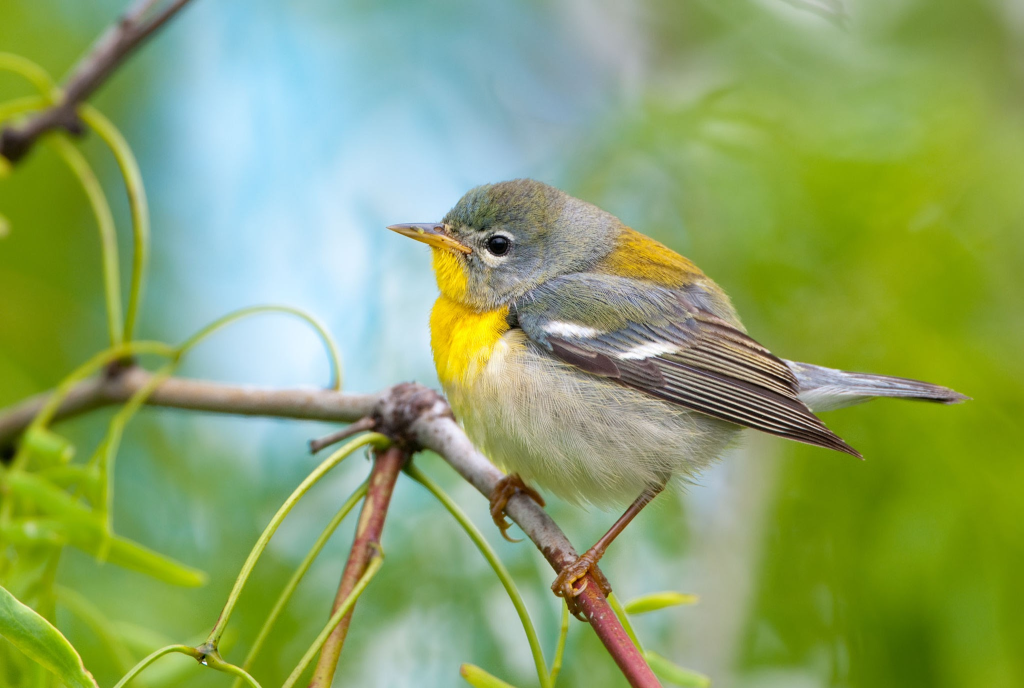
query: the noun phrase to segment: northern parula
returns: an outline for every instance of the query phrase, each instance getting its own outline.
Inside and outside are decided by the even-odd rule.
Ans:
[[[844,407],[876,397],[894,397],[953,403],[967,399],[951,389],[915,380],[842,371],[779,359],[747,334],[726,294],[689,260],[627,226],[611,214],[548,185],[525,179],[475,187],[438,223],[392,225],[390,229],[431,246],[439,294],[430,316],[431,344],[438,376],[455,414],[476,446],[509,473],[491,497],[492,515],[506,537],[503,507],[517,489],[544,503],[528,484],[537,485],[573,502],[589,502],[601,508],[633,502],[608,533],[557,578],[552,590],[569,600],[583,589],[574,585],[590,571],[607,587],[595,564],[615,535],[676,476],[690,477],[714,461],[745,427],[854,455],[860,454],[825,426],[812,412]]]

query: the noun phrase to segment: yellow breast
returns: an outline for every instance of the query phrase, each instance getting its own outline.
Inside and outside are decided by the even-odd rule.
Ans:
[[[478,312],[442,294],[433,307],[430,320],[432,349],[439,379],[445,388],[461,386],[470,382],[484,369],[509,326],[506,320],[508,307],[486,312]]]

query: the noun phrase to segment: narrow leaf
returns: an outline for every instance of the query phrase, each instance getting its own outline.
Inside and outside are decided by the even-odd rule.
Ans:
[[[515,688],[512,685],[495,677],[479,667],[471,664],[463,664],[460,668],[460,674],[467,683],[474,688]]]
[[[89,522],[100,523],[95,514],[59,487],[37,475],[18,470],[12,470],[5,476],[7,485],[12,492],[29,500],[44,511],[58,520],[76,525]]]
[[[698,603],[698,597],[695,595],[669,591],[649,594],[634,599],[626,603],[624,608],[627,613],[633,615],[651,612],[678,605],[690,605]]]
[[[186,587],[196,587],[204,585],[207,581],[207,576],[203,571],[193,568],[132,541],[115,535],[110,541],[106,559],[110,563],[139,572],[170,584]],[[95,556],[99,550],[98,541],[94,550],[87,550]]]
[[[92,503],[97,503],[100,493],[100,484],[101,476],[97,468],[74,464],[55,466],[38,471],[38,475],[50,482],[64,489],[76,488]]]
[[[38,459],[40,464],[44,466],[49,466],[67,463],[74,457],[75,447],[69,440],[45,427],[31,427],[24,434],[22,441],[30,453]]]
[[[56,531],[67,543],[96,557],[103,552],[105,561],[142,573],[171,584],[192,587],[204,584],[207,578],[204,573],[121,537],[108,535],[103,520],[94,512],[84,506],[58,487],[38,476],[20,471],[11,471],[6,477],[9,488],[15,493],[29,499],[52,518],[35,522],[39,537],[49,542]]]
[[[687,688],[708,688],[711,684],[710,678],[705,675],[679,666],[665,658],[651,651],[645,651],[643,656],[653,671],[661,678],[675,685]]]
[[[0,525],[0,536],[6,542],[16,545],[39,545],[37,544],[60,546],[67,544],[67,540],[60,528],[60,524],[56,521],[39,519],[14,519],[6,524]]]
[[[92,676],[85,668],[81,658],[67,639],[51,624],[39,614],[19,601],[0,585],[0,635],[36,662],[54,674],[69,688],[98,688]]]

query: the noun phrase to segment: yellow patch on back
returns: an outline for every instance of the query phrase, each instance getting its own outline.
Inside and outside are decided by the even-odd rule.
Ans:
[[[435,303],[430,317],[431,343],[438,376],[445,388],[469,383],[483,370],[503,335],[510,329],[507,321],[508,307],[486,312],[478,312],[451,298],[442,288],[442,295]]]
[[[660,243],[630,228],[625,228],[617,241],[616,248],[605,258],[595,266],[594,271],[640,279],[668,287],[679,288],[692,283],[704,277],[702,271],[692,262]]]

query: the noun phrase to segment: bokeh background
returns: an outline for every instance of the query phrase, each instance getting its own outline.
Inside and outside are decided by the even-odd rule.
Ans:
[[[1024,686],[1024,355],[1024,5],[1018,0],[848,0],[844,10],[823,0],[470,1],[197,0],[104,88],[94,102],[123,127],[140,160],[153,208],[154,256],[142,335],[177,342],[213,318],[244,305],[273,302],[303,307],[326,321],[343,349],[348,391],[372,391],[409,378],[435,386],[426,323],[435,292],[426,249],[382,229],[391,222],[436,220],[472,185],[524,176],[539,178],[600,205],[696,261],[731,294],[752,335],[786,358],[939,381],[975,398],[959,408],[884,401],[827,415],[827,422],[868,458],[864,461],[768,437],[751,436],[689,490],[661,498],[611,551],[604,564],[622,599],[667,588],[699,594],[700,604],[635,619],[645,645],[729,688]],[[210,628],[245,555],[276,507],[313,466],[304,444],[327,426],[145,410],[130,428],[117,465],[115,526],[118,532],[208,571],[212,582],[199,590],[176,589],[69,551],[58,582],[81,593],[131,637],[196,642]],[[385,534],[386,565],[358,607],[337,686],[458,686],[458,665],[470,661],[520,687],[535,685],[527,643],[496,578],[455,523],[416,484],[401,480]],[[53,152],[43,145],[0,186],[0,209],[12,226],[0,243],[0,406],[49,387],[106,343],[98,243],[84,195]],[[269,315],[222,332],[188,357],[184,374],[260,384],[325,384],[329,371],[316,337],[295,321]],[[123,6],[118,0],[0,0],[0,49],[22,53],[61,75]],[[278,590],[336,507],[367,473],[361,458],[343,466],[310,496],[276,537],[242,601],[228,658],[240,659]],[[344,525],[301,589],[255,673],[268,686],[280,683],[326,618],[353,522]],[[487,533],[522,586],[551,658],[559,607],[547,590],[552,574],[532,546],[505,544],[488,524],[486,504],[434,456],[420,464],[447,487]],[[625,685],[587,628],[573,624],[560,686]],[[121,672],[94,630],[62,608],[57,618],[104,686]],[[227,679],[180,657],[167,659],[148,685],[225,686]],[[578,545],[590,544],[615,516],[553,503],[552,512]],[[113,160],[93,138],[82,143],[112,193],[128,256],[126,209]],[[100,439],[107,415],[60,426],[85,448]],[[28,92],[15,77],[0,74],[0,98]]]

